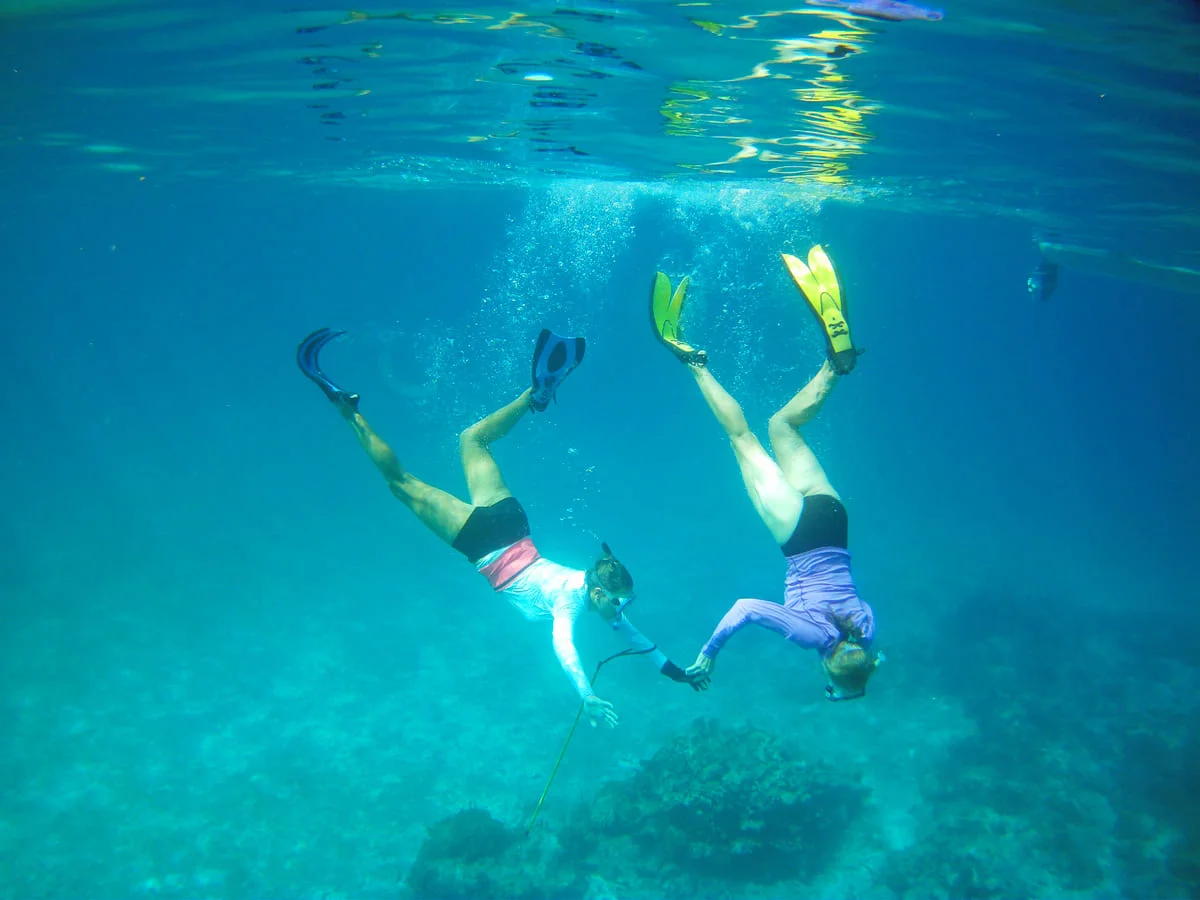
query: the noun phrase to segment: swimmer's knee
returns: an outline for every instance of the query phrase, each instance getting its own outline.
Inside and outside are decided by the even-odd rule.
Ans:
[[[789,447],[806,444],[800,429],[801,423],[792,418],[785,416],[780,412],[772,415],[768,422],[768,436],[772,447]]]
[[[795,428],[781,412],[777,412],[772,414],[768,421],[768,434],[772,439],[795,432]]]
[[[464,450],[483,446],[483,442],[480,437],[480,427],[482,423],[478,422],[463,430],[459,436],[459,442],[460,450]]]

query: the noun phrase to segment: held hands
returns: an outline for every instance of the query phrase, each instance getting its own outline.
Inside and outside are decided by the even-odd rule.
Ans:
[[[687,684],[697,691],[707,690],[709,686],[709,676],[705,673],[697,673],[693,674],[691,669],[685,671],[672,662],[668,660],[661,670],[664,675],[679,683]]]
[[[709,689],[711,681],[710,676],[706,673],[692,673],[689,671],[684,674],[689,685],[696,691],[705,691]]]
[[[611,728],[617,726],[618,717],[612,704],[594,695],[590,695],[584,699],[585,711],[593,728],[602,723]]]
[[[715,661],[701,652],[694,663],[686,669],[686,674],[693,679],[693,685],[703,679],[703,686],[696,689],[707,689],[709,685]]]

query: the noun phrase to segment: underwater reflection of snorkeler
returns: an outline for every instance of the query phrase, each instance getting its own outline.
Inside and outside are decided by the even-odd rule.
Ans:
[[[553,648],[563,669],[580,696],[591,724],[617,725],[617,714],[612,704],[596,696],[581,665],[574,641],[574,627],[586,611],[595,612],[627,643],[630,652],[646,655],[663,675],[701,691],[707,687],[707,675],[687,675],[629,622],[624,610],[634,599],[632,576],[604,544],[602,556],[586,571],[569,568],[542,558],[532,541],[530,526],[522,506],[509,491],[489,446],[507,434],[528,411],[543,412],[554,398],[559,385],[583,359],[585,346],[583,338],[562,338],[544,330],[539,337],[533,358],[533,385],[510,402],[469,427],[460,434],[461,460],[470,495],[469,503],[424,482],[403,467],[393,450],[381,439],[358,410],[359,395],[340,388],[321,371],[319,351],[344,332],[322,328],[307,336],[297,349],[297,361],[303,373],[318,386],[350,426],[395,497],[403,502],[429,530],[464,555],[497,592],[503,594],[528,620],[551,620]]]
[[[708,354],[681,341],[678,328],[688,279],[672,294],[667,276],[658,272],[652,295],[652,313],[658,338],[688,367],[708,405],[729,438],[750,499],[787,559],[784,603],[742,598],[729,609],[687,672],[711,675],[717,655],[732,635],[749,623],[765,627],[804,649],[818,650],[827,678],[826,697],[834,701],[864,697],[867,683],[882,657],[872,649],[875,632],[873,609],[860,599],[850,573],[847,511],[799,429],[814,418],[838,380],[852,370],[859,352],[851,340],[840,290],[830,259],[819,245],[811,249],[807,263],[784,253],[784,261],[825,331],[828,359],[810,382],[770,418],[768,429],[773,459],[750,429],[741,406],[718,382],[708,367]]]

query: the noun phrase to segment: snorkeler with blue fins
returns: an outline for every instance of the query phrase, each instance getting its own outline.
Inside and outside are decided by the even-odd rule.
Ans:
[[[865,696],[867,683],[882,658],[873,648],[875,625],[872,608],[860,598],[850,573],[847,510],[800,431],[817,413],[839,379],[853,370],[861,351],[854,345],[846,316],[846,305],[833,265],[822,246],[813,246],[806,261],[782,253],[784,263],[824,333],[827,359],[812,380],[770,418],[768,429],[773,458],[750,429],[741,406],[718,382],[708,367],[708,353],[682,341],[680,323],[689,280],[685,278],[673,293],[668,275],[657,273],[651,290],[651,315],[656,337],[689,369],[712,412],[730,439],[749,497],[788,561],[783,604],[759,599],[739,599],[723,617],[687,673],[710,676],[717,656],[731,636],[750,623],[775,631],[799,647],[818,651],[827,679],[826,697],[837,702]]]
[[[537,341],[532,366],[532,385],[507,404],[466,429],[460,435],[460,455],[470,497],[469,503],[418,479],[402,466],[392,449],[374,431],[358,409],[360,395],[342,389],[322,371],[319,352],[344,332],[323,328],[307,336],[297,349],[297,362],[302,372],[320,388],[347,422],[393,494],[407,506],[428,529],[467,558],[497,592],[503,594],[528,620],[551,620],[553,648],[566,675],[578,693],[591,724],[617,725],[617,715],[612,703],[598,697],[580,663],[574,640],[574,627],[586,611],[595,612],[627,643],[629,653],[648,656],[657,670],[673,680],[703,691],[709,685],[706,673],[685,673],[629,622],[625,610],[634,599],[632,575],[604,544],[602,554],[586,572],[563,566],[542,557],[533,542],[527,514],[506,485],[489,446],[507,434],[528,411],[545,412],[563,381],[584,359],[584,338],[564,338],[543,329]]]
[[[1026,284],[1028,293],[1033,299],[1041,301],[1049,300],[1057,287],[1059,267],[1056,263],[1042,255],[1037,265],[1027,278]]]

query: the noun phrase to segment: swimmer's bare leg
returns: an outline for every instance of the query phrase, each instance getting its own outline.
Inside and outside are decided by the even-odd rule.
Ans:
[[[448,544],[452,544],[472,511],[472,506],[444,491],[422,481],[404,469],[390,446],[383,441],[356,408],[346,404],[338,407],[354,431],[362,447],[386,481],[391,492],[407,506],[427,528]]]
[[[701,392],[717,420],[730,439],[748,495],[760,517],[780,545],[786,542],[795,530],[802,504],[802,497],[787,481],[781,469],[766,451],[750,429],[741,406],[718,382],[707,367],[690,364],[689,368]]]
[[[530,408],[530,399],[532,392],[531,388],[521,393],[517,398],[464,430],[460,436],[460,450],[463,468],[468,484],[472,504],[479,507],[488,506],[512,496],[490,451],[490,444],[506,435]]]
[[[840,378],[827,360],[816,375],[782,408],[769,419],[768,433],[773,453],[788,483],[803,496],[814,494],[826,494],[840,499],[830,483],[815,454],[803,438],[799,429],[814,418]]]
[[[357,393],[343,389],[325,374],[320,365],[320,352],[345,332],[325,327],[313,331],[297,346],[296,361],[303,374],[317,385],[351,426],[364,450],[385,479],[392,493],[409,507],[424,525],[446,542],[452,544],[471,512],[472,507],[455,497],[420,480],[405,470],[392,450],[371,427],[358,410],[360,397]]]

